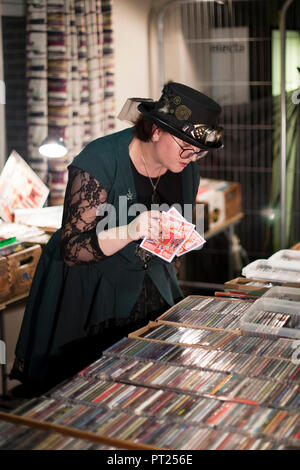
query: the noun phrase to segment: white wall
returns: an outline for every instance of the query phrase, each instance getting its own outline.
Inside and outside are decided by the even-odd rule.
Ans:
[[[152,0],[114,0],[114,10],[113,14],[114,22],[115,56],[115,88],[116,110],[117,116],[128,97],[150,97],[149,69],[148,28],[148,21]],[[122,122],[116,119],[116,130],[120,130],[124,128],[128,127],[128,123]]]

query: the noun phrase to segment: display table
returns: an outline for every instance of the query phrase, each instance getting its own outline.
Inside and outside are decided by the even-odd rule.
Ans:
[[[300,365],[293,363],[293,350],[290,339],[247,336],[238,330],[241,316],[253,304],[245,301],[204,296],[189,296],[171,308],[149,325],[132,333],[104,351],[99,359],[82,370],[72,378],[60,384],[45,395],[23,403],[10,414],[0,413],[0,433],[3,437],[0,449],[64,449],[66,444],[59,435],[69,436],[71,448],[90,448],[89,440],[99,449],[99,445],[113,446],[118,449],[187,450],[274,450],[299,449],[300,427]]]

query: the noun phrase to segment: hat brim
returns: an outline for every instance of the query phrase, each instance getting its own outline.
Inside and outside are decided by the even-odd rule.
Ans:
[[[142,102],[137,107],[139,112],[144,116],[150,119],[171,134],[186,142],[187,142],[199,148],[207,151],[221,148],[224,146],[221,140],[215,145],[211,146],[207,146],[201,143],[195,139],[191,137],[182,131],[174,127],[170,124],[161,120],[158,116],[153,114],[153,110],[155,106],[155,102]]]

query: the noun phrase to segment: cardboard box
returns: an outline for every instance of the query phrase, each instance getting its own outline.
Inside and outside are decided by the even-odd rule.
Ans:
[[[196,199],[197,203],[206,202],[209,207],[209,229],[212,229],[241,212],[242,211],[241,202],[241,187],[239,183],[214,180],[210,179],[201,179]]]

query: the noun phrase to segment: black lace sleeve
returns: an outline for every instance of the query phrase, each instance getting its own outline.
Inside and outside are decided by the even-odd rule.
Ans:
[[[71,165],[69,168],[69,177],[65,196],[61,235],[61,251],[64,261],[70,266],[83,263],[96,262],[105,257],[99,246],[96,231],[96,227],[101,218],[97,214],[97,210],[101,204],[105,204],[107,200],[107,193],[97,180],[88,173]]]

